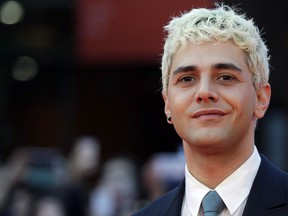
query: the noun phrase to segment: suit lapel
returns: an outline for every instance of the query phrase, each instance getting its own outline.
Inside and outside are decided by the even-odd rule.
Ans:
[[[284,177],[285,177],[284,173],[270,163],[267,158],[261,155],[262,160],[258,172],[256,176],[249,195],[243,215],[244,216],[259,215],[263,216],[270,215],[274,215],[270,213],[278,209],[278,211],[280,207],[285,205],[286,201],[285,195],[286,191],[283,189],[285,188],[284,183]],[[287,206],[286,208],[286,213],[287,215]]]
[[[185,192],[185,180],[183,180],[176,190],[171,194],[170,199],[168,206],[163,206],[163,209],[167,209],[164,213],[163,215],[168,216],[180,216],[181,214],[182,207],[184,194]]]

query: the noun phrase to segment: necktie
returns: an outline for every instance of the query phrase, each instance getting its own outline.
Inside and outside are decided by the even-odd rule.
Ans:
[[[204,212],[204,216],[218,216],[221,211],[225,208],[225,205],[221,198],[216,191],[209,191],[205,196],[202,201],[202,207]]]

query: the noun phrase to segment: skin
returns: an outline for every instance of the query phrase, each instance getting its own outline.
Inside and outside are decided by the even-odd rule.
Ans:
[[[169,123],[173,124],[178,134],[183,139],[184,150],[188,169],[193,176],[208,187],[213,189],[245,162],[252,154],[254,146],[254,133],[256,121],[264,116],[269,104],[271,92],[270,87],[268,83],[256,90],[253,85],[251,72],[245,61],[245,53],[232,42],[228,41],[226,42],[211,42],[198,45],[190,44],[176,53],[171,68],[167,93],[163,93],[163,97],[165,104],[165,112],[167,116],[171,116],[172,120]]]

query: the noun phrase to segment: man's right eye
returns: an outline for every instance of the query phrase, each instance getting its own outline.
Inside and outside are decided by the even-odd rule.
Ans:
[[[183,76],[185,77],[181,77],[179,80],[180,82],[184,82],[184,83],[188,82],[192,82],[196,80],[195,79],[193,76]]]

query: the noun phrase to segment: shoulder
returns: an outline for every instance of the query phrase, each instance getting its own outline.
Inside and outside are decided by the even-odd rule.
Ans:
[[[172,190],[162,196],[132,216],[153,216],[168,215],[165,213],[169,211],[170,216],[171,215],[178,215],[181,211],[183,199],[185,188],[185,182],[183,179],[182,183]]]
[[[288,197],[288,173],[280,169],[276,166],[268,159],[265,156],[261,155],[261,164],[259,168],[258,172],[254,181],[254,186],[255,188],[262,197],[273,197],[277,197],[280,199],[284,200],[287,195]]]
[[[285,180],[283,181],[288,181],[288,173],[280,169],[276,166],[265,156],[261,154],[261,162],[260,167],[258,173],[258,175],[265,176],[267,177],[272,176],[282,178]]]
[[[287,201],[288,193],[288,176],[287,172],[282,171],[269,161],[265,156],[261,155],[261,163],[257,174],[253,184],[249,195],[243,215],[267,215],[288,216],[288,205]]]

